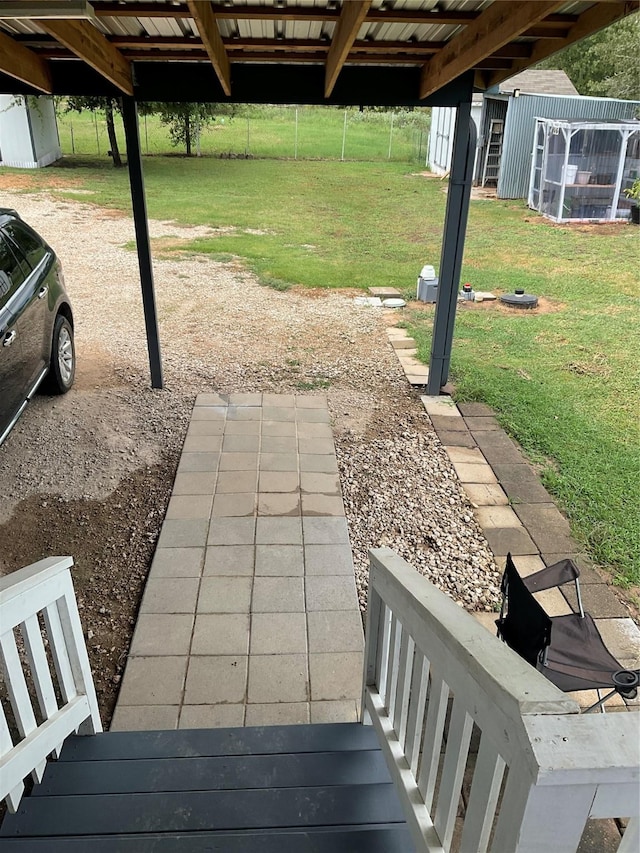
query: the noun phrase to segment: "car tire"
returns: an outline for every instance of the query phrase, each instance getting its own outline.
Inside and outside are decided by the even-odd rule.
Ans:
[[[44,382],[44,389],[52,394],[64,394],[72,387],[75,375],[75,352],[73,328],[67,318],[60,314],[56,318],[53,332],[51,356],[49,371]]]

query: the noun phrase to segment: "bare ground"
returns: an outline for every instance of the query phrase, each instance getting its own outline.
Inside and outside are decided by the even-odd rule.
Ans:
[[[361,604],[366,600],[367,548],[385,544],[392,547],[468,609],[492,609],[497,598],[498,572],[464,493],[420,403],[418,392],[409,388],[386,340],[385,325],[395,322],[397,315],[352,304],[352,294],[294,289],[283,294],[263,287],[236,262],[221,264],[204,257],[162,253],[154,265],[166,386],[163,391],[150,391],[136,255],[123,247],[134,236],[131,218],[75,201],[60,201],[50,196],[0,190],[0,206],[12,206],[52,244],[61,258],[75,314],[77,358],[77,385],[63,398],[36,397],[0,451],[0,574],[6,574],[45,556],[69,554],[75,558],[74,579],[104,722],[109,725],[143,587],[167,504],[194,396],[206,390],[300,392],[326,391],[332,416]],[[152,221],[151,230],[159,245],[208,232]]]

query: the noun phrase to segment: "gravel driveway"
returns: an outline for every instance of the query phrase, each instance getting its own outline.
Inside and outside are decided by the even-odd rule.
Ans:
[[[333,420],[340,471],[362,605],[366,602],[367,548],[388,544],[467,609],[491,609],[497,600],[499,574],[463,491],[421,405],[418,392],[407,385],[383,331],[398,315],[353,304],[353,293],[295,289],[282,293],[263,287],[236,262],[220,263],[206,257],[165,253],[166,237],[178,241],[213,231],[151,220],[156,256],[154,266],[166,389],[150,391],[137,258],[125,245],[134,238],[131,217],[72,200],[60,200],[45,194],[21,194],[0,190],[0,206],[13,207],[49,241],[61,258],[76,320],[77,378],[71,393],[60,399],[36,397],[0,451],[0,573],[7,573],[46,555],[68,553],[76,558],[75,579],[104,717],[108,721],[124,664],[143,584],[167,502],[194,395],[205,390],[290,392],[326,389]]]

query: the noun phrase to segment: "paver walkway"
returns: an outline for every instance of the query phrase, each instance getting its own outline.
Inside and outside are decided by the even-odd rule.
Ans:
[[[351,553],[325,396],[257,394],[200,394],[196,400],[167,513],[146,586],[111,730],[190,728],[357,720],[362,678],[363,638]]]

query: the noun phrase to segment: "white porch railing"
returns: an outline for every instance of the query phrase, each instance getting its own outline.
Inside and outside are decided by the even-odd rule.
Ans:
[[[5,798],[10,812],[16,811],[24,789],[24,780],[31,774],[36,782],[41,780],[48,755],[57,753],[66,737],[73,732],[91,734],[102,730],[98,707],[70,572],[72,557],[53,557],[38,562],[0,579],[0,647],[7,698],[10,706],[8,720],[4,706],[0,706],[0,800]]]
[[[638,827],[640,808],[640,715],[626,712],[580,716],[578,706],[388,548],[371,551],[363,705],[378,733],[418,850],[508,853],[574,853],[589,818],[631,818],[618,849],[627,853],[640,849]]]

